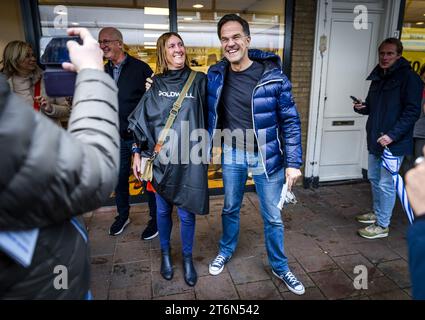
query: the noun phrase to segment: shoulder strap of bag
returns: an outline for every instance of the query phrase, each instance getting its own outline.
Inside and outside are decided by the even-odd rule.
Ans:
[[[165,126],[161,132],[158,141],[155,146],[153,158],[159,153],[164,143],[167,136],[169,130],[172,126],[176,118],[181,107],[183,101],[186,96],[187,92],[191,86],[194,79],[196,75],[196,72],[192,70],[178,98],[174,103],[172,108],[170,111],[169,116],[165,125]]]

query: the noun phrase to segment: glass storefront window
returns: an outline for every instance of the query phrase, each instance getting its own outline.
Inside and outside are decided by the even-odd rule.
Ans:
[[[49,1],[43,0],[39,2],[39,8],[42,31],[42,36],[64,35],[67,27],[75,26],[88,28],[94,37],[97,39],[99,31],[104,27],[115,27],[122,32],[127,52],[131,55],[149,64],[154,71],[155,69],[156,42],[158,37],[163,33],[169,31],[169,16],[168,1],[134,1],[130,0],[112,1]]]
[[[401,39],[404,48],[403,55],[410,63],[415,72],[419,72],[421,67],[425,65],[425,1],[421,0],[411,0],[406,2],[403,23],[402,35]]]
[[[220,60],[222,57],[221,46],[217,34],[217,24],[221,17],[228,13],[234,13],[238,14],[250,23],[251,39],[252,37],[251,47],[275,53],[283,59],[285,0],[248,1],[242,0],[209,0],[205,1],[197,0],[179,0],[177,9],[178,13],[178,30],[185,42],[192,67],[196,70],[200,71],[207,72],[209,66]]]

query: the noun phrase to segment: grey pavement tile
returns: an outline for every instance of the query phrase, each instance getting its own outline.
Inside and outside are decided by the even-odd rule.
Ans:
[[[153,297],[155,298],[177,294],[189,292],[193,292],[194,288],[187,285],[184,280],[182,267],[179,265],[175,265],[173,278],[171,280],[167,280],[162,277],[159,271],[152,272],[152,289]],[[198,280],[199,283],[199,277]]]
[[[107,255],[105,256],[95,256],[91,258],[91,277],[92,279],[101,278],[108,278],[112,275],[113,255]]]
[[[137,241],[128,242],[122,243],[117,243],[114,256],[114,264],[117,264],[133,262],[145,260],[150,260],[150,250],[148,246],[143,241],[139,240]]]
[[[366,240],[358,235],[357,230],[364,227],[367,225],[358,223],[357,224],[348,226],[340,227],[334,227],[335,232],[337,233],[342,242],[349,244],[353,244],[362,243]],[[374,240],[370,240],[371,243]]]
[[[302,250],[306,251],[311,249],[312,250],[317,247],[315,240],[309,235],[308,234],[304,232],[294,231],[288,230],[290,231],[285,231],[285,240],[284,238],[285,246],[285,250],[289,251],[290,252],[294,251],[296,252]]]
[[[290,250],[291,252],[306,271],[308,273],[315,272],[337,268],[337,266],[334,262],[324,251],[317,247],[312,250],[299,251],[295,251],[291,248]]]
[[[343,239],[339,238],[338,236],[334,236],[327,239],[317,240],[317,242],[320,248],[327,254],[331,257],[345,256],[346,255],[354,254],[358,253],[357,249],[353,245],[349,243],[345,243]]]
[[[355,296],[360,294],[354,287],[353,282],[344,272],[338,269],[339,270],[335,270],[325,271],[314,273],[309,274],[309,275],[317,286],[326,297],[326,298],[331,300],[349,298],[347,297]]]
[[[180,222],[174,209],[173,215],[172,250],[175,274],[171,281],[167,281],[159,274],[160,262],[160,248],[159,237],[149,241],[140,241],[140,235],[149,219],[147,204],[133,205],[130,210],[131,223],[120,237],[112,237],[107,234],[116,214],[116,207],[101,208],[86,218],[91,243],[92,259],[92,270],[91,287],[95,299],[164,299],[169,300],[218,299],[257,299],[276,298],[309,300],[316,299],[410,299],[411,289],[406,276],[407,260],[406,234],[407,224],[405,214],[397,202],[392,220],[389,238],[370,241],[357,236],[357,229],[365,226],[354,221],[355,215],[369,211],[371,206],[370,186],[367,182],[353,185],[327,186],[316,189],[296,189],[298,204],[284,207],[282,215],[285,227],[285,249],[291,269],[307,288],[304,296],[293,295],[281,281],[271,274],[264,244],[263,226],[257,194],[246,192],[241,210],[241,229],[238,247],[232,259],[219,276],[211,276],[208,272],[208,263],[216,256],[221,235],[221,212],[224,200],[223,196],[211,196],[209,216],[198,216],[193,255],[199,279],[195,288],[187,286],[184,281],[181,260]],[[369,270],[368,290],[354,291],[353,280],[356,276],[352,270],[356,264],[365,265]],[[142,261],[113,265],[114,253],[116,261],[131,261],[146,258]],[[244,268],[243,260],[250,261]]]
[[[112,268],[112,261],[113,257],[111,254],[107,256],[99,256],[91,258],[90,288],[92,292],[93,296],[95,300],[106,300],[108,296],[108,293],[111,282]]]
[[[90,222],[90,229],[109,230],[109,228],[114,221],[117,214],[115,207],[112,207],[114,208],[107,211],[101,212],[97,210],[93,212],[93,215]]]
[[[244,300],[282,300],[282,297],[276,287],[271,280],[267,280],[263,281],[260,281],[243,284],[235,285],[241,299]]]
[[[124,264],[114,264],[113,269],[112,280],[110,289],[121,289],[131,287],[148,285],[151,284],[151,276],[150,261],[146,260],[132,263]]]
[[[92,281],[90,287],[91,292],[94,300],[107,300],[110,284],[110,280],[106,278],[99,278],[95,280],[97,281]]]
[[[365,239],[366,241],[356,244],[355,247],[358,251],[370,261],[374,264],[377,264],[386,261],[394,260],[401,258],[395,252],[386,245],[384,241],[379,241],[379,239],[369,240]]]
[[[109,291],[109,295],[108,299],[111,300],[149,300],[152,298],[151,285],[143,285],[145,286],[127,287],[128,288],[114,289]]]
[[[195,293],[198,300],[232,300],[239,299],[235,286],[229,274],[227,273],[222,273],[216,276],[209,276],[199,277],[197,285],[195,287]]]
[[[284,300],[326,300],[326,298],[322,293],[317,287],[313,287],[309,288],[306,288],[305,294],[301,295],[297,295],[293,293],[288,290],[288,291],[282,293]]]
[[[151,251],[152,250],[160,250],[160,239],[159,234],[158,236],[151,240],[145,241],[148,243],[149,243]]]
[[[371,279],[378,277],[383,276],[382,272],[368,260],[360,254],[356,254],[352,255],[348,255],[336,257],[332,258],[342,270],[353,280],[358,274],[353,273],[356,266],[362,265],[366,267],[368,271],[368,278]]]
[[[402,258],[407,261],[408,261],[409,254],[408,253],[407,242],[398,246],[392,247],[394,246],[390,246],[390,248]]]
[[[372,278],[369,278],[368,285],[368,289],[366,290],[360,290],[362,291],[362,295],[365,294],[369,296],[383,293],[396,290],[399,289],[395,282],[385,276],[370,279]]]
[[[408,264],[404,259],[395,260],[386,262],[379,263],[378,267],[385,275],[391,279],[401,288],[407,288],[411,286],[410,279],[410,274]]]
[[[269,274],[265,270],[261,257],[257,257],[253,257],[245,258],[232,258],[226,265],[227,268],[235,284],[241,284],[250,282],[254,282],[262,280],[269,280],[270,278]]]
[[[400,289],[392,291],[391,291],[374,295],[371,295],[370,298],[372,300],[411,300],[411,298],[407,293]]]
[[[89,238],[91,251],[91,255],[94,256],[113,255],[115,251],[115,247],[117,239],[104,233],[95,235],[92,234],[94,233],[89,233]]]

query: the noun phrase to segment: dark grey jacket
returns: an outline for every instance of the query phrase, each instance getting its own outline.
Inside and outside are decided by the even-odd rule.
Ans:
[[[206,92],[207,83],[206,76],[202,73],[198,72],[186,97],[182,102],[182,106],[172,127],[177,135],[173,141],[164,145],[158,157],[154,160],[153,185],[156,191],[167,201],[190,212],[198,214],[207,214],[209,206],[208,191],[207,165],[208,145],[208,135],[206,129],[207,115]],[[129,117],[129,129],[135,133],[136,139],[146,145],[145,155],[151,154],[158,139],[159,135],[167,120],[172,106],[183,87],[190,73],[190,68],[179,70],[168,71],[166,74],[154,77],[151,89],[146,92],[135,111]],[[192,141],[189,137],[197,129],[201,129],[198,133],[205,133],[202,140]],[[172,162],[167,164],[159,160],[163,156],[168,157]],[[199,164],[190,156],[192,152],[198,155]]]
[[[23,268],[3,253],[0,253],[0,299],[77,299],[85,297],[89,284],[89,268],[90,264],[88,246],[82,236],[69,221],[72,217],[97,208],[109,195],[115,186],[118,174],[119,148],[117,87],[112,79],[102,71],[92,70],[83,70],[77,78],[73,109],[69,123],[68,132],[60,128],[44,115],[37,113],[21,99],[10,93],[7,83],[4,78],[0,78],[0,182],[0,231],[21,230],[40,228],[40,232],[32,263],[29,268]],[[68,267],[68,290],[56,290],[53,285],[55,276],[54,269],[58,264]]]

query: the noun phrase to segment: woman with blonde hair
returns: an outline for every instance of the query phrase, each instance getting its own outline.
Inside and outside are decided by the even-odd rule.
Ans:
[[[46,96],[42,77],[43,71],[37,66],[37,61],[32,48],[28,43],[18,40],[7,43],[3,53],[2,70],[8,80],[11,90],[26,101],[36,109],[41,111],[61,126],[61,121],[66,121],[70,113],[70,103],[69,99],[63,98],[58,98],[54,99]]]
[[[180,219],[180,230],[182,245],[184,279],[189,286],[195,286],[197,279],[197,274],[192,261],[192,252],[195,229],[196,214],[204,215],[208,213],[208,184],[207,171],[208,167],[206,157],[208,152],[207,139],[203,138],[193,141],[182,132],[192,133],[196,130],[200,132],[205,132],[207,117],[207,80],[205,75],[190,69],[183,41],[179,34],[172,32],[167,32],[160,36],[157,42],[157,58],[156,72],[151,87],[141,99],[137,108],[129,117],[129,129],[135,134],[135,139],[140,145],[133,147],[133,170],[135,177],[139,177],[141,168],[141,152],[144,157],[154,157],[152,184],[156,192],[157,214],[157,222],[162,256],[160,273],[166,280],[171,280],[173,276],[173,269],[170,250],[170,239],[172,227],[172,214],[173,206],[177,206],[177,212]],[[173,132],[173,138],[165,142],[163,129]],[[180,108],[176,107],[180,95],[182,100]],[[185,94],[183,87],[189,88]],[[199,156],[193,158],[194,153]],[[167,161],[168,156],[172,161]],[[175,121],[169,121],[174,117]]]

